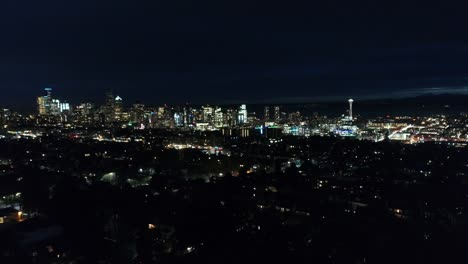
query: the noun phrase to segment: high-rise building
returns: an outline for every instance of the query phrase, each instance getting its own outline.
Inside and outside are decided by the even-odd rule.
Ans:
[[[211,124],[213,123],[214,115],[214,108],[210,106],[204,106],[202,107],[203,113],[203,122],[205,122]]]
[[[50,114],[55,116],[60,115],[61,111],[60,110],[60,104],[61,104],[60,100],[56,99],[52,99],[52,102],[50,106]]]
[[[158,108],[158,114],[157,112],[158,120],[157,124],[158,126],[167,127],[172,127],[174,123],[173,114],[173,112],[171,108],[166,105],[165,105]]]
[[[70,111],[71,110],[70,105],[69,103],[65,102],[61,102],[59,106],[59,109],[61,113],[65,113]]]
[[[175,114],[174,112],[174,123],[176,127],[177,127],[183,126],[183,119],[180,113],[176,112]]]
[[[123,100],[120,96],[116,96],[114,102],[114,107],[113,111],[114,115],[114,120],[119,122],[122,121],[123,117]]]
[[[183,107],[183,121],[185,126],[188,126],[193,125],[194,121],[195,121],[194,118],[193,109],[189,106],[188,105]]]
[[[187,120],[185,123],[186,126],[190,126],[194,124],[196,120],[195,121],[195,116],[192,110],[193,109],[188,109],[186,116],[186,120]]]
[[[7,124],[11,115],[11,113],[9,109],[0,108],[0,125],[4,125]]]
[[[102,114],[105,116],[105,121],[109,123],[112,122],[119,121],[117,122],[123,121],[129,119],[128,114],[123,112],[123,99],[119,96],[114,97],[113,93],[112,92],[108,92],[107,94],[106,92],[106,103],[101,109]]]
[[[275,106],[274,109],[274,120],[275,122],[279,122],[281,119],[281,115],[280,108],[279,106]]]
[[[162,120],[164,118],[165,114],[165,107],[161,107],[163,106],[159,107],[158,106],[157,116],[159,120]]]
[[[289,113],[288,117],[288,121],[289,123],[293,123],[297,125],[298,124],[302,121],[301,113],[299,111],[295,111],[297,112]]]
[[[222,127],[224,124],[223,116],[224,118],[224,116],[221,108],[217,106],[214,112],[214,126],[217,127]]]
[[[93,110],[94,109],[94,105],[91,103],[82,103],[75,108],[75,113],[77,117],[77,121],[81,122],[82,123],[91,123],[95,120],[99,120],[93,115],[95,114]]]
[[[115,100],[114,96],[112,92],[107,92],[106,94],[106,98],[105,105],[101,108],[102,110],[101,111],[104,117],[106,123],[110,123],[114,121],[115,114],[114,113],[114,106]]]
[[[137,103],[133,105],[133,106],[130,113],[130,121],[133,123],[141,123],[144,121],[145,111],[145,107],[144,105],[140,103]]]
[[[84,116],[86,115],[90,115],[94,106],[92,103],[82,103],[76,107],[76,110],[77,114]]]
[[[48,115],[49,111],[49,105],[48,98],[45,96],[41,96],[37,98],[38,111],[39,115]]]
[[[265,106],[264,111],[264,120],[267,121],[270,119],[270,111],[269,106]]]
[[[52,89],[50,88],[45,88],[44,90],[46,94],[37,98],[38,111],[39,115],[47,116],[52,114]]]
[[[110,91],[106,93],[106,104],[107,106],[111,106],[114,102],[114,98],[115,98],[112,92],[111,93]]]
[[[45,88],[44,90],[46,94],[37,98],[38,110],[39,115],[46,116],[58,116],[62,114],[67,113],[70,111],[70,106],[67,102],[62,102],[58,99],[56,99],[52,98],[52,89],[50,88]]]
[[[227,111],[225,117],[225,123],[229,126],[236,126],[238,124],[238,120],[237,111],[236,109],[227,109]]]
[[[238,123],[241,124],[247,123],[248,119],[247,121],[247,109],[245,104],[243,104],[239,107],[238,116]]]

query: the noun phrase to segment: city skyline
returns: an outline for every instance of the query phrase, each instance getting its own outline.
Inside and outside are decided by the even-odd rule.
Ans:
[[[365,264],[370,263],[468,263],[468,225],[468,34],[468,2],[453,4],[441,1],[360,1],[338,0],[319,1],[121,0],[11,0],[2,2],[0,14],[0,264],[80,264],[269,263]]]

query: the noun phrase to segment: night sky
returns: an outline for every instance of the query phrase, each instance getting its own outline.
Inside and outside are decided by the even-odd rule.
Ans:
[[[464,86],[468,84],[468,4],[450,6],[442,0],[439,7],[425,2],[412,5],[409,1],[342,1],[325,1],[321,4],[293,1],[195,1],[173,0],[158,1],[46,0],[3,0],[0,7],[0,86],[2,91],[0,105],[35,106],[35,96],[41,95],[43,87],[52,87],[56,96],[74,103],[82,101],[102,102],[106,91],[112,90],[130,103],[139,100],[147,104],[190,102],[194,103],[283,102],[318,100],[351,96],[357,98],[409,96],[427,92],[465,92]]]

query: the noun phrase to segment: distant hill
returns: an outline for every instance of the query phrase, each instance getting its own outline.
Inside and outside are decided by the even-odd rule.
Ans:
[[[440,104],[441,105],[451,105],[468,104],[468,95],[460,94],[450,94],[432,94],[422,95],[414,97],[400,98],[375,99],[362,101],[361,103],[374,103],[395,104],[393,103],[402,104],[416,104],[420,105],[421,104],[436,105]]]

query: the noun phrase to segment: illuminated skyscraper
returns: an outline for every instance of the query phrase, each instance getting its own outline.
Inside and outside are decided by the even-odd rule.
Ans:
[[[225,116],[225,123],[229,126],[236,126],[238,123],[238,118],[236,109],[228,109]]]
[[[203,120],[204,122],[212,124],[214,117],[214,108],[210,106],[204,106],[202,107],[203,113]]]
[[[297,112],[289,113],[288,117],[288,121],[289,123],[293,123],[297,125],[298,124],[301,122],[301,113],[299,111],[295,111]]]
[[[195,123],[195,119],[194,110],[192,108],[188,108],[187,110],[186,108],[186,113],[185,118],[186,116],[186,121],[184,121],[185,125],[188,126],[193,125]]]
[[[271,118],[270,117],[269,106],[265,106],[264,111],[264,120],[267,121]]]
[[[45,88],[44,90],[46,93],[46,95],[38,97],[37,100],[38,107],[38,111],[39,115],[44,115],[44,116],[53,114],[52,113],[52,89],[50,88]]]
[[[223,113],[221,108],[217,107],[215,110],[214,115],[214,126],[217,127],[222,127],[224,123],[223,117]]]
[[[191,106],[186,105],[183,109],[183,115],[184,121],[183,121],[185,126],[191,126],[195,122],[195,118],[194,111]]]
[[[239,107],[238,116],[238,123],[241,124],[247,123],[247,109],[245,104],[243,104]]]
[[[123,99],[119,96],[114,97],[113,93],[112,92],[108,92],[107,94],[106,92],[106,102],[101,111],[103,115],[104,114],[106,123],[107,122],[121,121],[124,119],[129,119],[127,118],[122,118],[124,117],[123,108]]]
[[[114,96],[112,92],[107,92],[106,95],[106,100],[105,104],[102,108],[102,114],[104,115],[106,123],[107,122],[113,122],[114,120]]]
[[[10,117],[11,113],[9,109],[7,109],[1,108],[0,111],[0,125],[3,125],[7,123]]]
[[[145,110],[145,106],[144,105],[140,103],[137,103],[133,105],[133,106],[130,113],[130,121],[133,123],[140,123],[144,121]]]
[[[71,108],[70,109],[70,104],[66,102],[61,102],[59,106],[59,109],[61,113],[69,112]]]
[[[79,122],[88,123],[92,123],[95,119],[94,114],[96,113],[92,110],[94,109],[94,105],[91,103],[82,103],[75,108],[77,116]]]
[[[48,115],[48,111],[49,105],[48,100],[46,96],[41,96],[37,98],[38,110],[39,115]]]
[[[280,107],[279,106],[275,106],[274,111],[274,118],[275,122],[279,122],[281,119]]]
[[[68,113],[71,109],[69,104],[65,102],[62,102],[58,99],[56,99],[52,98],[52,89],[50,88],[45,88],[44,90],[46,94],[37,98],[38,110],[39,115],[46,116],[58,116],[62,114]]]
[[[54,116],[60,115],[61,111],[60,110],[60,100],[56,99],[52,99],[52,102],[50,106],[50,114],[52,115],[56,115]]]
[[[76,107],[76,113],[83,116],[90,115],[94,106],[92,103],[82,103]]]
[[[165,105],[158,108],[157,117],[158,115],[157,125],[160,126],[166,127],[170,127],[174,124],[174,120],[173,117],[174,117],[172,109],[166,105]]]
[[[174,123],[176,127],[177,127],[183,126],[183,119],[180,113],[176,112],[175,114],[174,112]]]
[[[157,116],[159,120],[160,118],[160,120],[164,119],[165,113],[165,107],[158,107]]]
[[[120,96],[116,96],[115,98],[113,111],[114,115],[114,120],[117,121],[122,121],[123,107],[123,100]]]

